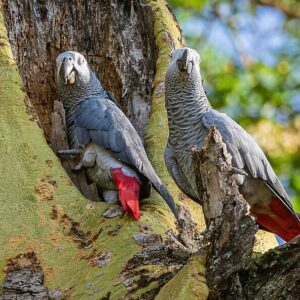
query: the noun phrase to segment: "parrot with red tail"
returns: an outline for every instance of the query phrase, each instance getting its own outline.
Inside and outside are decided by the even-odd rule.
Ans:
[[[210,128],[215,127],[220,132],[223,141],[232,157],[232,163],[234,167],[242,171],[244,175],[236,174],[239,190],[250,206],[250,212],[255,218],[260,227],[276,234],[284,240],[289,241],[300,234],[300,222],[298,214],[294,211],[287,194],[273,170],[263,151],[247,132],[228,116],[213,109],[208,100],[202,84],[200,69],[200,56],[195,50],[188,48],[181,48],[173,51],[170,63],[166,73],[165,91],[169,130],[168,144],[165,149],[165,162],[170,175],[182,191],[196,201],[202,203],[201,194],[198,194],[196,184],[196,175],[192,165],[192,154],[191,149],[195,146],[201,148]]]
[[[157,175],[148,158],[141,140],[136,130],[108,92],[104,89],[94,73],[89,66],[84,56],[77,52],[67,51],[58,56],[56,62],[56,81],[57,93],[64,106],[66,118],[67,136],[70,150],[58,151],[62,155],[73,154],[81,151],[82,157],[79,168],[84,167],[89,180],[96,183],[101,195],[105,201],[113,203],[119,201],[126,212],[137,220],[140,218],[139,201],[143,193],[149,195],[149,184],[151,183],[178,219],[178,213],[172,197]]]

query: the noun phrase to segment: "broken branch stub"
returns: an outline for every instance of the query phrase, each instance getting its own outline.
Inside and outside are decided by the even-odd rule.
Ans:
[[[209,242],[207,248],[207,280],[210,291],[209,299],[226,299],[227,296],[232,295],[238,296],[242,294],[238,271],[246,268],[251,263],[251,259],[257,228],[255,221],[249,214],[247,203],[239,192],[235,177],[232,171],[231,158],[219,132],[216,128],[210,129],[207,137],[201,150],[197,149],[192,149],[193,162],[197,178],[197,185],[198,193],[203,196],[204,205],[203,208],[207,227]]]
[[[80,158],[76,157],[73,159],[62,159],[62,164],[67,173],[72,181],[85,197],[91,200],[100,200],[98,194],[96,185],[94,183],[88,184],[86,174],[84,170],[80,170],[76,172],[72,171],[76,165],[80,162]],[[64,109],[62,103],[56,100],[54,103],[54,111],[52,114],[52,122],[51,141],[52,147],[56,154],[59,150],[67,150],[69,149],[66,137],[65,118],[65,114]]]

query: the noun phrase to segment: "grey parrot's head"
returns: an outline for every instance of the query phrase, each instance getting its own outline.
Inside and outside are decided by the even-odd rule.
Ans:
[[[91,70],[84,56],[77,52],[71,51],[67,51],[62,53],[57,57],[56,62],[56,84],[63,84],[66,86],[81,86],[88,83],[90,79],[91,75]]]
[[[185,81],[190,79],[194,80],[196,78],[202,79],[201,78],[199,66],[200,60],[200,56],[194,49],[188,48],[178,48],[180,49],[175,49],[172,53],[171,59],[166,73],[166,79],[175,82],[181,81]]]

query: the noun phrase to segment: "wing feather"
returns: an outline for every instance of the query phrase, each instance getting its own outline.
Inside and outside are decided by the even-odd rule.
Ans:
[[[252,137],[241,127],[234,121],[226,115],[215,110],[211,110],[202,116],[202,122],[206,128],[216,127],[222,135],[223,142],[225,143],[229,152],[232,156],[234,166],[238,168],[244,168],[255,178],[262,179],[265,183],[272,191],[276,196],[280,198],[286,206],[294,213],[293,209],[288,196],[274,172],[264,153]]]
[[[177,218],[178,218],[178,212],[171,196],[160,180],[150,162],[147,156],[142,142],[138,134],[133,126],[118,106],[108,98],[95,95],[82,102],[78,108],[75,119],[75,124],[77,127],[78,142],[84,145],[92,141],[101,146],[111,151],[116,158],[136,169],[153,184],[155,188],[162,196]]]
[[[77,128],[78,139],[80,144],[86,144],[92,141],[105,148],[112,151],[115,156],[123,162],[133,166],[142,174],[146,176],[152,183],[160,181],[148,159],[141,140],[133,126],[128,119],[115,103],[108,99],[97,96],[93,96],[82,103],[78,108],[75,120]]]

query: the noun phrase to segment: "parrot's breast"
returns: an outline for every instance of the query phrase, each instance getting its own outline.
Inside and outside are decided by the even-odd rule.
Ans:
[[[175,104],[170,103],[167,107],[169,124],[169,132],[168,145],[172,151],[181,170],[189,182],[189,183],[197,195],[196,178],[193,167],[192,156],[192,147],[201,148],[208,131],[201,122],[201,114],[195,112],[195,110],[188,105],[175,103]]]

